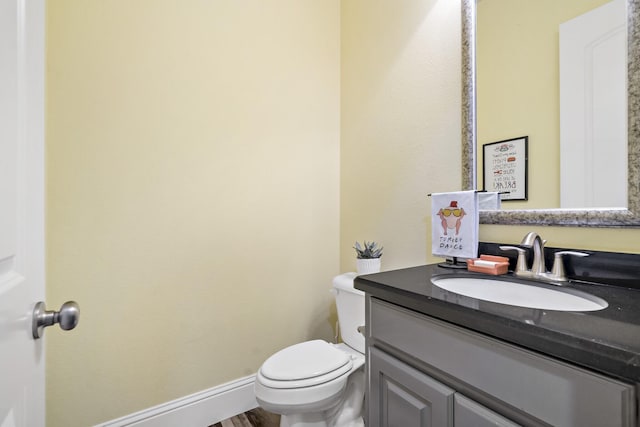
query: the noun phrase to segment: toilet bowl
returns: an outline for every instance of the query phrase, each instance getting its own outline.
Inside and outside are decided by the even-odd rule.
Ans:
[[[281,427],[363,427],[364,379],[364,336],[357,331],[358,326],[364,325],[364,293],[353,288],[354,273],[348,273],[336,277],[333,281],[340,327],[344,343],[334,344],[321,340],[306,341],[280,350],[265,361],[257,373],[254,388],[257,401],[265,410],[281,415]]]

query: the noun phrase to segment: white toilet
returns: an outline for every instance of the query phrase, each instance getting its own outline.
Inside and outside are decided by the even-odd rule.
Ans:
[[[333,344],[320,340],[308,341],[293,345],[277,352],[266,360],[258,371],[255,383],[255,393],[257,401],[265,410],[281,415],[281,427],[364,427],[363,412],[365,381],[364,376],[364,361],[365,343],[364,336],[357,329],[365,323],[364,293],[353,288],[353,283],[356,273],[347,273],[333,278],[333,290],[336,300],[340,330],[344,344]]]

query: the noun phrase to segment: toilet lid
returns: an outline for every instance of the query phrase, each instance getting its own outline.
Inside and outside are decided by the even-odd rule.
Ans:
[[[308,379],[323,376],[334,371],[339,375],[343,367],[350,368],[351,359],[348,354],[332,346],[326,342],[321,340],[313,340],[294,345],[281,350],[273,355],[265,361],[260,370],[261,374],[268,379],[279,381],[292,381]]]

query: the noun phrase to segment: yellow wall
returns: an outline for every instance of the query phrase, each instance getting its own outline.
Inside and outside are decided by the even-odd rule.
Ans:
[[[353,270],[355,266],[354,240],[378,240],[386,247],[382,262],[384,270],[425,263],[430,257],[430,222],[428,193],[460,189],[460,110],[461,83],[460,76],[460,3],[455,1],[413,0],[373,2],[365,0],[342,0],[341,177],[341,264],[343,270]]]
[[[510,209],[560,208],[560,195],[559,176],[560,172],[559,75],[559,24],[604,4],[611,0],[534,0],[524,1],[502,0],[484,0],[478,3],[477,12],[478,23],[477,27],[478,135],[478,155],[479,187],[482,188],[482,144],[529,135],[529,165],[528,202],[508,202],[502,207]]]
[[[77,299],[83,311],[78,329],[64,334],[54,329],[47,333],[47,426],[91,426],[253,373],[264,359],[280,348],[307,339],[333,337],[331,278],[339,272],[339,1],[136,0],[56,0],[47,3],[47,196],[48,306],[58,306],[67,299]]]
[[[547,240],[547,246],[554,247],[576,248],[601,251],[631,253],[640,253],[640,229],[630,228],[615,229],[609,228],[589,228],[534,226],[516,226],[480,225],[480,240],[487,242],[512,243],[519,243],[528,231],[535,231],[541,235],[543,239]]]

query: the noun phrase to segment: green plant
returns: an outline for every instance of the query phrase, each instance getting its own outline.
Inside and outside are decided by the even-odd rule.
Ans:
[[[380,258],[382,255],[383,246],[378,247],[377,242],[370,242],[364,241],[364,247],[356,241],[354,248],[357,254],[357,259],[371,259]]]

